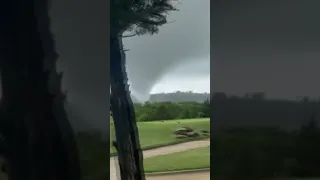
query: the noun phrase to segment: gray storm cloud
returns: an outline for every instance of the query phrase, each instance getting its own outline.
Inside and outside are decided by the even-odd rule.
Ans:
[[[320,40],[320,27],[319,23],[315,23],[320,15],[318,9],[320,1],[305,1],[293,0],[289,1],[279,0],[272,0],[266,1],[260,0],[232,1],[214,1],[212,12],[212,31],[211,36],[213,36],[211,45],[212,49],[212,81],[214,84],[214,91],[223,91],[228,93],[241,94],[254,91],[265,92],[269,97],[284,98],[294,98],[305,95],[313,97],[320,97],[320,87],[316,77],[319,77],[320,57],[320,48],[319,44]]]
[[[124,41],[125,48],[130,50],[127,53],[127,68],[129,80],[131,84],[133,95],[138,94],[145,97],[156,83],[167,73],[180,66],[191,64],[197,64],[193,61],[199,61],[198,63],[204,66],[194,66],[189,70],[190,75],[195,74],[201,74],[204,68],[208,67],[208,63],[205,59],[209,61],[210,47],[210,0],[203,0],[199,1],[191,0],[185,0],[180,4],[176,6],[180,11],[170,13],[169,20],[173,22],[168,24],[160,28],[159,34],[148,36],[141,36],[130,38],[125,38]]]

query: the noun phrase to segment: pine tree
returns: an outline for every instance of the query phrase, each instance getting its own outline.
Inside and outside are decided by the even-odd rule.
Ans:
[[[145,179],[143,171],[143,160],[142,153],[140,150],[140,144],[134,109],[129,89],[126,68],[125,51],[122,42],[123,37],[148,34],[153,34],[158,32],[158,27],[167,23],[166,13],[170,11],[176,10],[173,6],[170,0],[111,0],[110,5],[111,14],[110,23],[111,27],[110,44],[110,70],[111,92],[111,105],[116,133],[118,156],[121,174],[121,179],[126,180],[141,180]],[[127,36],[123,33],[132,33]]]

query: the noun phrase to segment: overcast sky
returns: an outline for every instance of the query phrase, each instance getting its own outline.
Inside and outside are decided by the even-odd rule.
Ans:
[[[320,1],[316,0],[310,0],[306,1],[296,0],[287,1],[283,0],[261,0],[239,1],[232,0],[228,1],[216,1],[212,10],[212,28],[211,35],[213,40],[211,44],[212,51],[211,55],[212,59],[212,75],[213,91],[224,91],[229,93],[240,94],[257,91],[262,92],[266,92],[268,96],[282,98],[292,98],[305,95],[316,97],[320,97],[320,84],[318,78],[320,74],[320,24],[318,23]]]
[[[185,91],[210,92],[210,4],[210,0],[202,0],[198,1],[192,0],[184,0],[176,7],[180,10],[170,14],[169,19],[170,23],[160,28],[160,32],[156,35],[150,36],[142,36],[124,39],[125,48],[130,49],[127,53],[127,67],[129,79],[133,93],[138,94],[142,96],[146,95],[150,92],[155,93],[160,92]]]

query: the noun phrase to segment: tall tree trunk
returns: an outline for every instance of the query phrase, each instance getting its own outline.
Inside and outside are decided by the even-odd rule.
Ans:
[[[67,119],[66,113],[64,109],[64,97],[60,90],[60,86],[62,75],[56,72],[55,62],[57,57],[54,50],[54,43],[50,31],[47,1],[25,0],[13,0],[9,1],[5,1],[7,17],[1,27],[3,35],[2,48],[0,66],[1,70],[2,92],[2,97],[0,109],[2,130],[8,146],[8,161],[9,179],[14,180],[76,180],[80,179],[79,159],[74,135],[71,127]]]
[[[129,88],[127,81],[127,75],[125,67],[125,55],[123,49],[122,38],[112,38],[111,36],[110,41],[110,70],[111,92],[111,108],[113,116],[116,133],[117,148],[118,154],[118,158],[120,167],[121,175],[121,179],[126,180],[145,180],[145,177],[143,169],[143,157],[140,146],[139,139],[138,131],[133,104],[131,98]]]

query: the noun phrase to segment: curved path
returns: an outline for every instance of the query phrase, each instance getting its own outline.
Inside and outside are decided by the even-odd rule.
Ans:
[[[173,145],[159,148],[143,151],[143,155],[145,159],[146,158],[161,155],[170,154],[172,153],[184,151],[197,148],[209,146],[210,144],[210,139],[205,140],[195,141],[194,141]],[[210,173],[208,172],[204,172],[198,173],[194,172],[194,173],[181,174],[173,175],[172,174],[168,175],[151,176],[147,176],[147,180],[160,180],[164,179],[168,180],[170,175],[170,179],[181,180],[179,179],[190,180],[200,180],[198,179],[205,180],[210,179]],[[118,180],[119,175],[118,173],[117,158],[113,157],[110,157],[110,180]],[[185,177],[187,174],[188,178]]]

